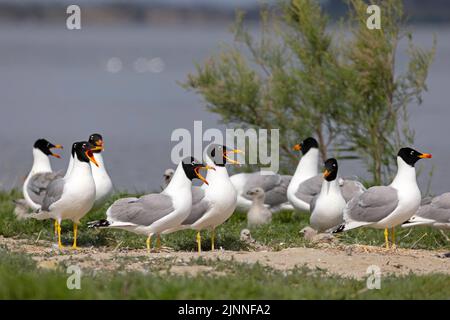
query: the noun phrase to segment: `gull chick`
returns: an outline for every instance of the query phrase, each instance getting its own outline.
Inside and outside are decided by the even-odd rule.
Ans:
[[[272,218],[272,213],[269,209],[264,206],[265,194],[264,190],[260,187],[256,187],[247,191],[247,195],[252,199],[252,204],[247,214],[247,224],[249,228],[255,227],[266,224],[270,223]]]

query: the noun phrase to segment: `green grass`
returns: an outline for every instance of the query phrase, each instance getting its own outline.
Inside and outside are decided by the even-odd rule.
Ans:
[[[309,223],[309,216],[305,214],[284,211],[274,215],[272,224],[251,230],[253,237],[259,242],[277,249],[288,247],[307,245],[298,232]],[[0,192],[0,234],[9,237],[16,236],[21,238],[54,240],[53,221],[17,220],[13,211],[14,207],[12,200],[20,197],[20,193],[16,191]],[[145,247],[145,237],[121,230],[96,230],[87,228],[86,222],[100,219],[105,217],[105,211],[112,202],[126,194],[118,194],[102,207],[93,211],[83,218],[79,230],[78,245],[83,246],[101,246],[139,248]],[[421,227],[412,229],[396,228],[397,246],[406,248],[427,249],[450,249],[450,244],[438,230],[426,227]],[[236,212],[227,222],[216,230],[216,247],[231,250],[247,250],[246,245],[239,240],[240,231],[246,227],[246,218],[244,213]],[[360,228],[338,235],[344,243],[353,244],[363,244],[379,246],[383,245],[384,239],[383,231],[367,228]],[[196,250],[195,233],[192,229],[171,234],[163,237],[164,245],[171,247],[176,250],[191,251]],[[68,221],[63,221],[62,226],[63,243],[71,244],[73,235],[72,230],[72,224]],[[210,236],[208,232],[202,232],[202,246],[205,251],[210,249]]]
[[[313,271],[306,268],[296,268],[288,272],[277,271],[259,264],[250,265],[231,262],[192,261],[193,264],[206,264],[218,271],[226,272],[226,276],[199,275],[195,276],[178,276],[150,269],[147,274],[137,273],[109,273],[83,274],[81,278],[81,290],[69,290],[66,285],[68,275],[62,270],[45,271],[38,268],[28,256],[13,254],[0,248],[0,299],[413,299],[448,299],[448,292],[440,289],[450,287],[450,277],[441,275],[413,276],[396,277],[390,276],[382,279],[381,290],[366,290],[366,282],[334,276],[324,276],[321,271]]]
[[[225,276],[200,275],[196,276],[176,276],[162,271],[167,265],[155,263],[148,263],[148,273],[144,274],[136,272],[100,272],[82,275],[82,290],[69,290],[66,286],[67,275],[62,265],[55,270],[50,271],[37,268],[31,258],[25,255],[14,254],[0,247],[0,299],[80,299],[238,299],[403,299],[423,299],[449,298],[448,293],[441,289],[450,287],[450,277],[443,275],[429,275],[423,276],[411,275],[400,277],[391,276],[382,278],[382,290],[367,290],[365,282],[336,276],[324,276],[322,271],[297,268],[286,273],[256,264],[251,266],[234,262],[208,261],[197,259],[191,264],[204,264],[212,266],[216,271],[225,271]],[[274,215],[272,224],[251,231],[256,240],[277,250],[287,247],[308,245],[299,234],[299,230],[308,224],[308,215],[285,211]],[[52,221],[17,220],[13,212],[13,199],[21,197],[18,191],[0,192],[0,235],[7,237],[54,240]],[[79,246],[98,246],[140,248],[145,248],[145,237],[118,230],[94,230],[86,228],[86,222],[103,218],[107,208],[115,199],[125,194],[118,194],[105,206],[90,213],[82,221],[79,231]],[[403,229],[397,228],[398,246],[408,248],[412,247],[431,250],[440,249],[449,249],[450,245],[439,231],[429,228]],[[226,223],[217,230],[216,246],[229,250],[247,250],[246,245],[239,240],[240,230],[246,227],[245,214],[237,212]],[[384,240],[382,231],[362,228],[339,235],[344,243],[355,243],[381,246]],[[195,232],[187,230],[163,237],[163,244],[176,250],[195,251]],[[63,241],[69,245],[72,240],[72,226],[70,222],[63,222]],[[209,232],[203,232],[203,248],[209,251],[210,239]]]

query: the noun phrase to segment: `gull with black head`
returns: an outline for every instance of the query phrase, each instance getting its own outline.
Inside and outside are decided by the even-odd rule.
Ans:
[[[97,148],[93,151],[98,166],[91,163],[92,174],[95,182],[96,190],[96,199],[94,204],[94,208],[97,208],[103,205],[106,201],[113,193],[113,184],[111,179],[107,172],[102,153],[104,150],[104,141],[102,135],[97,133],[94,133],[89,136],[88,142]],[[65,176],[66,177],[69,175],[73,166],[73,162],[75,155],[73,147],[69,164]]]
[[[90,166],[90,162],[98,165],[94,157],[93,152],[97,148],[86,141],[78,142],[73,145],[75,155],[71,172],[67,177],[56,179],[49,184],[40,210],[30,217],[40,220],[51,218],[55,219],[58,238],[58,246],[62,249],[61,234],[61,220],[73,220],[74,234],[73,248],[77,248],[77,228],[81,218],[92,209],[95,199],[95,184]]]
[[[231,182],[225,165],[228,163],[237,164],[235,160],[230,159],[229,155],[233,153],[238,153],[242,151],[236,149],[228,150],[226,146],[216,144],[212,144],[207,147],[204,157],[206,164],[215,170],[208,171],[206,178],[209,184],[207,188],[204,184],[202,187],[192,186],[192,208],[190,213],[181,224],[173,228],[165,230],[165,233],[169,233],[184,229],[190,229],[197,230],[197,242],[198,252],[201,252],[201,230],[207,229],[211,231],[211,250],[214,250],[215,232],[215,228],[225,222],[233,213],[236,207],[237,193]]]
[[[384,229],[385,241],[386,248],[389,248],[388,228],[392,228],[392,243],[395,244],[395,232],[394,227],[410,219],[417,211],[421,202],[421,193],[417,183],[415,165],[420,159],[431,158],[431,154],[421,153],[411,148],[401,148],[397,155],[397,173],[390,186],[374,186],[348,202],[344,210],[344,223],[339,226],[334,232],[339,232],[361,227],[369,227],[379,229]]]
[[[192,184],[192,180],[196,178],[207,184],[207,180],[200,174],[199,170],[203,168],[207,170],[211,168],[192,157],[188,157],[180,162],[168,186],[160,193],[156,193],[145,195],[139,198],[132,197],[119,199],[112,204],[108,209],[106,213],[107,218],[103,220],[95,221],[89,223],[89,227],[96,228],[115,228],[129,231],[147,236],[147,248],[150,252],[151,246],[151,238],[155,235],[159,236],[163,231],[180,225],[190,214],[192,205],[192,195],[191,190]]]
[[[318,171],[319,157],[319,145],[316,139],[310,137],[297,144],[294,146],[294,150],[302,152],[303,155],[300,160],[293,176],[287,189],[287,198],[294,208],[300,211],[311,211],[311,202],[320,192],[322,187],[323,177]],[[364,186],[358,181],[351,179],[345,179],[339,178],[338,181],[341,192],[346,202],[347,202],[355,196],[360,194],[366,190]]]
[[[338,163],[336,159],[332,158],[325,161],[324,166],[323,180],[320,193],[314,197],[311,203],[311,207],[310,226],[315,230],[320,233],[337,226],[343,222],[343,210],[346,204],[344,197],[342,196],[341,189],[338,182]]]
[[[52,149],[63,149],[61,145],[55,145],[44,139],[39,139],[34,143],[33,150],[33,165],[23,185],[23,193],[26,203],[31,209],[36,210],[40,209],[49,184],[56,179],[60,178],[63,174],[60,172],[53,172],[52,169],[49,157],[52,156],[59,159],[60,155],[53,152]]]

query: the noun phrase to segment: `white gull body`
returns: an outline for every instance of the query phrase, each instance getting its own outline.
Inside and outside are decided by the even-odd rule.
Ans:
[[[32,210],[37,210],[41,208],[41,204],[34,202],[31,198],[28,191],[28,185],[31,179],[35,174],[42,173],[51,173],[52,169],[49,157],[40,150],[36,148],[33,148],[33,164],[31,170],[26,179],[23,186],[23,194],[27,204]]]
[[[192,196],[191,192],[192,182],[186,175],[180,162],[168,186],[159,194],[152,194],[138,198],[126,198],[117,200],[106,212],[107,220],[109,224],[107,227],[127,230],[132,232],[149,236],[156,234],[160,234],[165,230],[178,226],[187,218],[190,213],[192,202]],[[117,213],[112,212],[117,209]]]
[[[386,187],[372,187],[362,194],[354,198],[349,202],[344,210],[345,230],[352,229],[361,226],[368,226],[379,229],[391,228],[401,224],[409,219],[415,214],[419,207],[421,202],[421,193],[417,184],[415,167],[408,165],[401,157],[397,157],[398,171],[392,183]]]
[[[85,216],[92,208],[95,200],[95,184],[89,163],[81,161],[76,157],[73,161],[73,167],[70,173],[67,177],[58,179],[52,182],[49,186],[47,194],[40,213],[33,215],[33,218],[42,219],[52,218],[56,220],[60,223],[63,220],[67,219],[79,224],[81,218]]]
[[[318,232],[323,232],[340,224],[343,222],[343,211],[346,205],[345,200],[341,193],[341,189],[339,185],[338,179],[328,181],[324,179],[320,193],[316,197],[311,204],[311,209],[310,226]]]
[[[295,209],[302,211],[310,211],[310,204],[298,198],[295,194],[302,183],[309,179],[314,177],[318,175],[319,151],[317,148],[311,148],[300,160],[295,172],[288,187],[287,192],[287,197],[289,201]]]
[[[102,154],[100,153],[94,153],[94,157],[99,165],[98,167],[91,163],[92,174],[95,182],[96,190],[96,197],[94,205],[94,208],[100,207],[113,193],[113,185],[111,179],[108,174],[105,165]]]
[[[102,154],[100,153],[94,153],[94,157],[99,165],[98,167],[92,163],[90,163],[93,178],[95,182],[96,192],[96,197],[95,202],[93,207],[96,208],[100,207],[113,193],[113,185],[111,179],[108,174],[105,165]],[[65,177],[69,176],[72,170],[74,159],[73,155],[71,155]]]
[[[237,193],[233,185],[230,180],[226,167],[216,165],[209,156],[205,156],[207,166],[216,168],[213,170],[208,170],[206,177],[209,185],[204,184],[200,187],[192,186],[192,191],[200,200],[193,204],[191,213],[181,224],[174,228],[168,229],[163,233],[169,233],[184,229],[202,230],[207,229],[212,230],[226,221],[233,213],[236,207]]]

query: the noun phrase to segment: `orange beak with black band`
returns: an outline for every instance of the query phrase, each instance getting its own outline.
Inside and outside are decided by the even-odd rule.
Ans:
[[[215,171],[216,169],[213,167],[206,165],[204,166],[199,166],[194,168],[194,171],[198,179],[199,179],[207,185],[209,185],[209,184],[205,178],[201,175],[199,171],[200,169],[213,170]]]
[[[427,153],[423,153],[425,154],[421,154],[419,157],[419,158],[424,159],[424,158],[431,159],[432,157],[432,155]]]
[[[293,150],[297,151],[301,151],[302,147],[301,144],[296,144],[295,146],[294,144]]]
[[[56,145],[55,145],[49,149],[63,149],[63,146],[59,144],[58,144]],[[60,155],[55,153],[51,153],[52,156],[59,159],[62,157]]]
[[[328,170],[326,168],[323,174],[323,177],[326,178],[332,173]]]
[[[227,160],[230,164],[241,165],[239,164],[242,164],[237,161],[229,158],[228,155],[228,154],[232,153],[234,154],[241,153],[245,153],[241,150],[237,149],[232,149],[234,150],[227,151],[223,153],[223,158]]]

